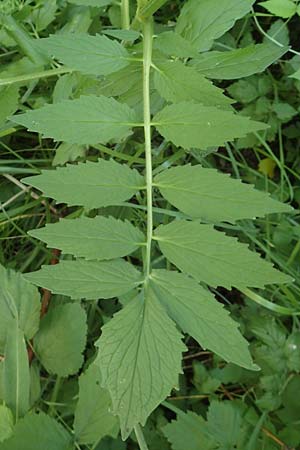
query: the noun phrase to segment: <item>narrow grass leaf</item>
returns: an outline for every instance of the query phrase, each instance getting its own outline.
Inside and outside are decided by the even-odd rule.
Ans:
[[[111,160],[108,161],[101,159],[97,163],[90,162],[71,165],[53,170],[45,170],[39,175],[23,179],[24,183],[31,185],[43,192],[45,196],[53,198],[60,203],[66,203],[69,205],[77,205],[86,207],[87,209],[98,208],[113,205],[129,199],[140,189],[144,186],[145,182],[143,177],[135,170]]]
[[[144,297],[143,293],[129,303],[122,311],[117,313],[110,322],[102,328],[102,334],[97,344],[99,348],[99,353],[97,361],[101,370],[103,382],[103,386],[109,390],[112,400],[114,412],[119,415],[123,439],[127,438],[135,425],[140,424],[144,425],[149,414],[153,411],[178,383],[178,375],[181,371],[181,353],[186,349],[181,340],[181,336],[174,323],[167,315],[153,294],[149,289]]]
[[[246,15],[251,9],[254,0],[188,0],[184,4],[177,22],[176,31],[193,44],[200,51],[205,51],[210,49],[214,40],[220,37],[233,26],[236,21]]]
[[[249,76],[263,71],[270,65],[276,61],[288,51],[288,47],[280,47],[273,44],[265,44],[252,45],[242,48],[223,52],[213,51],[201,54],[196,58],[191,61],[192,66],[196,68],[199,73],[212,79],[231,80]]]
[[[21,274],[10,269],[7,269],[0,265],[0,353],[3,354],[5,346],[7,334],[9,330],[12,319],[17,320],[19,328],[23,331],[27,339],[31,339],[37,331],[39,326],[40,308],[40,296],[38,290],[24,279]]]
[[[210,107],[190,102],[183,102],[167,106],[156,114],[153,119],[153,123],[164,138],[183,148],[194,148],[205,149],[209,147],[222,146],[226,141],[230,141],[236,138],[243,137],[252,132],[267,129],[268,126],[262,123],[250,120],[249,118],[237,115],[230,111],[224,111],[214,107]]]
[[[34,349],[41,363],[50,374],[54,374],[61,377],[65,377],[76,374],[83,363],[83,352],[86,346],[87,328],[87,318],[84,310],[78,303],[71,303],[54,307],[50,309],[41,321],[41,325],[39,331],[34,339]]]
[[[72,144],[84,145],[101,143],[105,144],[111,140],[120,141],[129,135],[133,126],[137,125],[136,113],[129,107],[125,104],[121,104],[114,99],[101,96],[97,96],[83,96],[74,100],[66,100],[59,103],[47,105],[35,110],[31,110],[19,115],[11,116],[10,120],[27,128],[28,130],[40,133],[46,138],[52,138],[57,141],[63,141]]]
[[[268,194],[254,189],[252,185],[247,184],[231,178],[226,174],[220,173],[214,169],[203,168],[199,165],[194,166],[186,165],[185,166],[172,168],[162,172],[154,178],[155,186],[158,186],[162,194],[170,203],[190,217],[199,218],[210,221],[223,221],[234,222],[240,219],[251,219],[255,217],[277,212],[277,213],[290,212],[293,210],[290,206],[272,199]]]
[[[84,298],[88,300],[92,300],[100,298],[111,298],[128,292],[136,287],[141,281],[141,274],[129,263],[121,259],[109,261],[104,261],[100,262],[79,260],[77,261],[62,261],[56,265],[52,265],[43,266],[41,270],[24,275],[25,278],[32,283],[45,288],[56,294],[60,294],[68,296],[74,299],[79,299]]]
[[[57,59],[71,69],[79,71],[86,74],[97,75],[107,75],[117,71],[126,66],[128,63],[129,54],[123,45],[116,41],[103,36],[98,35],[92,36],[87,34],[75,33],[64,33],[51,36],[37,41],[37,46],[41,49]]]
[[[154,84],[160,95],[168,101],[176,103],[186,101],[191,101],[198,102],[206,106],[214,106],[223,109],[228,109],[233,101],[224,95],[222,90],[213,85],[210,81],[196,71],[193,67],[189,67],[178,61],[169,61],[162,63],[157,63],[155,66],[156,70],[154,76]]]
[[[16,421],[21,417],[25,415],[29,408],[30,377],[28,357],[26,345],[23,331],[19,329],[17,320],[10,320],[7,335],[3,366],[3,391],[5,404],[13,411]]]
[[[48,224],[43,228],[31,231],[29,234],[47,243],[47,247],[60,249],[65,253],[73,254],[78,257],[83,257],[87,259],[104,260],[112,259],[124,256],[133,252],[141,246],[145,241],[145,237],[142,232],[127,221],[122,221],[109,216],[109,218],[99,216],[92,218],[82,217],[74,220],[62,219],[57,223],[53,224]]]
[[[243,338],[238,329],[238,324],[231,319],[228,313],[221,304],[217,302],[212,294],[192,279],[183,274],[174,271],[156,270],[151,273],[151,286],[161,303],[167,311],[169,315],[179,326],[183,332],[187,333],[195,339],[202,348],[211,350],[220,356],[228,362],[231,362],[251,370],[258,368],[253,363],[248,348],[248,342]]]
[[[110,411],[111,407],[111,401],[108,390],[101,388],[101,373],[99,368],[96,364],[92,364],[79,378],[79,391],[78,402],[75,410],[74,429],[76,441],[82,444],[94,444],[104,437],[109,436],[116,438],[119,430],[119,422],[117,417],[112,415]]]
[[[271,264],[265,261],[256,254],[250,251],[245,244],[240,243],[235,239],[215,230],[212,226],[189,221],[178,220],[166,225],[160,225],[156,230],[155,236],[164,255],[168,259],[182,271],[190,275],[198,281],[202,281],[214,287],[222,286],[228,289],[235,287],[239,288],[252,287],[262,288],[267,284],[292,282],[291,278],[275,269]]]

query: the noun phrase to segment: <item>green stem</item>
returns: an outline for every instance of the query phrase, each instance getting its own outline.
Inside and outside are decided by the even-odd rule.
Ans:
[[[0,79],[0,86],[4,86],[11,85],[17,83],[23,83],[37,79],[42,78],[59,75],[62,74],[69,73],[73,72],[71,71],[73,70],[63,67],[60,68],[47,70],[44,71],[27,74],[22,75],[13,77],[9,77]]]
[[[129,0],[121,0],[121,10],[122,24],[122,28],[125,29],[129,29],[130,27],[130,9]]]
[[[147,229],[146,252],[144,263],[144,268],[146,280],[147,280],[150,274],[151,266],[151,252],[153,228],[152,183],[152,160],[151,137],[151,119],[150,96],[150,74],[152,58],[152,17],[143,23],[143,94],[144,116],[144,127],[145,149],[146,171],[146,185],[147,207]]]
[[[140,448],[140,450],[148,450],[148,447],[143,434],[142,429],[139,424],[134,427],[135,434]]]

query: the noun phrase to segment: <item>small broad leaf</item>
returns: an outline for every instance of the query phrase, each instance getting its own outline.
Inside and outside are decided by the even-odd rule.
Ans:
[[[39,175],[23,179],[24,183],[31,185],[44,192],[45,196],[53,198],[60,203],[66,203],[69,205],[78,205],[83,206],[89,209],[103,207],[117,204],[130,198],[145,184],[144,179],[137,171],[128,167],[128,166],[117,163],[113,160],[108,161],[101,159],[95,163],[89,162],[72,165],[54,170],[45,170]]]
[[[170,61],[162,63],[157,63],[155,66],[156,70],[154,76],[154,84],[160,95],[168,101],[176,103],[187,100],[198,102],[206,106],[215,106],[220,108],[227,109],[233,101],[223,95],[222,90],[213,85],[210,81],[200,74],[193,67],[188,67],[178,61]]]
[[[61,249],[65,253],[69,253],[79,257],[83,257],[87,259],[104,260],[125,256],[131,253],[144,244],[145,238],[143,233],[129,222],[124,222],[111,217],[107,218],[98,216],[93,218],[82,217],[74,220],[62,219],[57,224],[47,224],[43,229],[32,230],[29,234],[47,243],[48,247]]]
[[[108,436],[116,437],[119,430],[119,420],[109,412],[111,405],[111,400],[108,391],[101,387],[101,373],[96,364],[92,364],[85,373],[80,376],[79,381],[79,396],[77,405],[75,411],[74,428],[76,441],[82,444],[93,444],[100,441],[103,437]]]
[[[30,376],[27,350],[23,331],[19,329],[17,319],[11,319],[8,324],[6,344],[4,355],[3,370],[3,391],[5,404],[13,411],[16,421],[25,414],[29,409]]]
[[[79,299],[84,298],[88,300],[92,300],[100,298],[111,298],[128,292],[141,283],[141,274],[129,263],[121,259],[100,262],[79,260],[77,261],[62,261],[56,265],[52,265],[43,266],[41,270],[24,275],[24,277],[32,283],[50,290],[51,292],[68,296],[74,299]]]
[[[37,46],[43,50],[48,52],[49,55],[53,56],[71,69],[79,71],[86,74],[97,75],[107,75],[123,68],[128,64],[129,55],[125,47],[120,44],[116,41],[100,35],[93,36],[79,33],[64,33],[51,36],[37,41]]]
[[[205,51],[210,49],[214,40],[220,37],[233,26],[236,21],[246,15],[251,9],[254,0],[188,0],[184,4],[177,22],[176,31],[193,44],[200,51]]]
[[[201,54],[197,58],[192,60],[191,63],[197,70],[201,74],[213,79],[231,80],[249,76],[253,74],[262,72],[270,65],[276,61],[288,51],[288,47],[281,47],[268,43],[266,44],[251,45],[243,48],[223,52],[213,51]]]
[[[68,450],[70,449],[71,437],[62,425],[61,425],[48,415],[41,411],[38,414],[30,413],[17,423],[13,431],[13,435],[1,444],[0,445],[0,450]]]
[[[297,3],[292,0],[268,0],[266,1],[260,2],[259,5],[263,7],[272,14],[282,18],[287,19],[293,16],[297,11]]]
[[[169,315],[180,327],[185,332],[192,336],[204,349],[208,349],[216,353],[228,362],[231,362],[251,370],[258,368],[253,363],[248,348],[248,342],[243,338],[238,329],[238,324],[233,321],[229,316],[227,311],[218,303],[210,292],[202,287],[196,282],[190,278],[177,272],[162,270],[154,270],[151,275],[151,286],[160,302],[166,309]]]
[[[249,133],[268,128],[268,126],[262,123],[250,120],[249,118],[237,115],[230,111],[224,111],[213,107],[209,107],[189,102],[183,102],[168,106],[156,114],[153,119],[153,123],[164,138],[183,148],[189,148],[193,147],[203,149],[210,147],[224,145],[225,142],[236,138],[245,136]]]
[[[185,166],[172,168],[162,172],[155,177],[154,181],[154,185],[158,187],[163,195],[170,203],[190,217],[204,219],[210,221],[225,221],[234,222],[240,219],[252,218],[256,216],[263,216],[266,214],[277,212],[289,212],[293,209],[288,205],[273,200],[269,195],[257,190],[254,190],[252,186],[231,178],[226,174],[219,173],[214,169],[203,168],[199,165],[194,166],[186,165]]]
[[[86,344],[87,328],[86,319],[86,314],[82,307],[76,303],[71,303],[54,307],[50,309],[41,321],[40,329],[34,339],[34,349],[40,361],[49,373],[64,377],[77,373],[83,362],[83,354]]]
[[[162,428],[162,432],[171,444],[173,450],[181,450],[186,447],[187,439],[188,436],[189,450],[215,450],[217,448],[217,443],[213,437],[209,433],[206,427],[206,423],[202,416],[190,411],[186,413],[182,412],[177,417],[176,421],[174,420]]]
[[[202,281],[214,287],[221,286],[229,289],[233,286],[239,288],[252,287],[263,288],[266,284],[292,282],[291,278],[273,268],[271,264],[263,260],[256,254],[251,252],[245,244],[241,244],[235,239],[215,230],[212,226],[188,221],[178,220],[166,225],[160,225],[157,229],[155,235],[163,254],[182,271],[190,275],[198,281]]]
[[[137,121],[135,112],[125,104],[121,104],[112,98],[108,98],[103,96],[83,96],[74,100],[66,100],[59,103],[46,105],[41,108],[10,117],[10,120],[24,126],[31,131],[39,132],[46,138],[52,138],[58,141],[63,141],[73,144],[84,145],[102,143],[104,144],[111,140],[120,141],[129,135],[132,127],[135,126]]]
[[[177,33],[170,31],[164,32],[159,34],[155,39],[153,43],[154,48],[167,55],[172,56],[183,58],[194,57],[198,56],[197,48],[193,46],[190,42]]]
[[[0,353],[3,353],[6,341],[6,337],[10,327],[10,321],[13,319],[18,320],[18,326],[24,333],[27,339],[31,339],[39,328],[40,308],[40,296],[38,290],[24,279],[21,273],[15,272],[0,265]]]
[[[13,429],[14,422],[13,420],[13,416],[11,410],[4,405],[0,405],[0,443],[7,439],[11,436]]]
[[[55,166],[59,165],[63,165],[68,162],[74,161],[78,158],[85,156],[85,150],[86,150],[85,146],[73,144],[63,143],[61,143],[57,149],[56,149],[54,158],[51,165]]]
[[[146,293],[142,293],[134,299],[122,310],[115,315],[112,320],[102,328],[102,334],[97,344],[99,348],[97,363],[102,371],[103,386],[109,390],[112,400],[114,413],[119,414],[123,439],[127,438],[135,425],[139,423],[144,425],[148,416],[161,402],[178,383],[178,375],[181,371],[181,354],[185,349],[175,325],[158,302],[152,292],[148,289]]]

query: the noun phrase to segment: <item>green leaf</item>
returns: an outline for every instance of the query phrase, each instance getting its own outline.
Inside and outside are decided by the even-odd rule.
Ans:
[[[189,0],[184,4],[177,22],[176,31],[193,44],[200,51],[205,51],[210,49],[214,40],[220,37],[233,26],[236,21],[246,15],[251,9],[254,0]]]
[[[192,44],[177,33],[170,31],[164,32],[159,34],[155,39],[153,43],[154,48],[165,54],[169,56],[173,56],[183,58],[194,57],[198,56],[197,48],[192,45]]]
[[[0,445],[0,450],[42,450],[40,449],[49,450],[69,450],[71,442],[71,437],[65,429],[52,418],[41,411],[38,414],[30,413],[26,415],[23,419],[18,422],[14,429],[13,435],[7,440]]]
[[[79,299],[84,298],[88,300],[93,300],[99,298],[111,298],[128,292],[140,284],[141,280],[141,274],[130,264],[121,259],[99,262],[79,260],[77,261],[62,261],[57,265],[52,265],[43,266],[41,270],[23,276],[32,283],[50,290],[51,292],[68,296],[74,299]]]
[[[54,307],[50,309],[41,321],[40,329],[34,339],[34,349],[40,361],[49,373],[64,377],[77,373],[83,363],[83,352],[85,348],[87,332],[86,313],[80,305],[75,303],[70,303]]]
[[[294,78],[295,79],[300,80],[300,69],[296,71],[296,72],[291,75],[290,74],[290,78]]]
[[[149,415],[161,402],[178,383],[178,375],[181,371],[181,354],[185,349],[180,334],[173,323],[150,290],[147,290],[146,294],[142,293],[134,299],[121,311],[116,314],[111,321],[102,328],[102,334],[97,344],[99,348],[99,353],[97,361],[101,370],[103,381],[103,386],[109,390],[112,400],[114,413],[119,415],[123,439],[127,438],[135,425],[139,423],[144,425]]]
[[[0,265],[0,353],[3,353],[6,341],[7,332],[10,330],[10,324],[12,319],[17,319],[19,328],[23,331],[27,339],[31,339],[37,331],[39,326],[40,310],[40,296],[37,288],[31,285],[24,279],[20,273],[7,269]]]
[[[71,69],[79,71],[85,74],[98,75],[96,76],[105,75],[104,76],[117,71],[128,65],[129,55],[125,47],[120,44],[116,41],[103,36],[97,35],[93,36],[79,33],[64,33],[50,36],[50,37],[38,40],[37,46],[50,55],[54,57]]]
[[[201,54],[197,58],[192,60],[191,63],[197,70],[201,74],[213,79],[230,80],[249,76],[263,71],[269,66],[276,61],[288,51],[288,47],[280,47],[276,45],[268,43],[268,44],[251,45],[243,48],[223,52],[213,51]]]
[[[214,107],[208,107],[188,102],[182,102],[173,105],[167,106],[161,111],[157,113],[153,119],[153,123],[164,138],[183,148],[189,148],[193,147],[203,149],[210,147],[224,145],[224,142],[232,140],[239,137],[243,137],[249,133],[269,128],[268,126],[260,122],[252,121],[246,117],[235,115],[233,112],[220,110]]]
[[[82,96],[78,99],[74,100],[66,100],[56,104],[46,105],[39,109],[28,111],[26,113],[10,117],[10,120],[24,126],[31,131],[39,132],[46,138],[53,138],[54,140],[67,142],[71,144],[85,145],[89,144],[106,143],[111,140],[120,141],[129,135],[132,127],[136,125],[136,115],[134,111],[126,105],[118,102],[112,98],[108,98],[103,96]]]
[[[4,405],[0,405],[0,443],[7,439],[11,436],[13,429],[13,417],[12,413],[9,408],[8,408]]]
[[[3,378],[4,400],[6,405],[13,411],[16,421],[28,411],[29,407],[30,377],[28,357],[23,331],[19,329],[17,320],[9,320],[8,327],[3,366]]]
[[[240,243],[235,239],[215,230],[212,226],[195,222],[178,220],[166,225],[161,225],[156,229],[155,236],[164,255],[181,270],[190,275],[198,281],[202,281],[214,287],[222,286],[228,289],[235,287],[239,288],[252,287],[263,288],[266,284],[292,282],[291,278],[273,268],[271,264],[263,260],[256,254],[249,251],[246,245]]]
[[[184,101],[193,101],[198,102],[206,106],[214,106],[225,109],[228,109],[233,101],[223,95],[223,91],[215,86],[208,80],[196,71],[194,68],[185,66],[184,64],[178,61],[170,61],[162,63],[157,63],[155,66],[156,70],[154,76],[154,84],[160,95],[168,101],[176,103]]]
[[[112,0],[68,0],[68,2],[74,4],[78,5],[87,6],[101,7],[109,5],[112,3]]]
[[[145,238],[142,232],[127,221],[123,222],[112,217],[107,218],[98,216],[93,218],[82,217],[74,220],[66,219],[61,219],[57,224],[47,224],[44,228],[30,231],[29,234],[47,243],[49,248],[59,248],[65,253],[73,254],[78,257],[83,257],[87,259],[104,260],[112,259],[128,255],[136,250],[145,242]]]
[[[208,349],[216,353],[228,362],[232,362],[248,369],[257,369],[257,366],[253,364],[248,348],[248,343],[242,336],[238,329],[238,324],[231,319],[226,311],[221,304],[217,302],[212,294],[190,278],[180,273],[163,270],[154,270],[151,275],[151,285],[159,300],[166,309],[169,315],[179,326],[183,332],[187,333],[195,339],[204,349]]]
[[[186,412],[188,413],[181,412],[177,417],[177,421],[174,420],[161,429],[165,436],[172,445],[172,450],[183,450],[186,446],[188,436],[189,450],[215,450],[217,443],[209,434],[206,428],[206,423],[202,417],[191,411]]]
[[[18,106],[19,92],[19,88],[14,85],[10,86],[4,87],[0,90],[0,127],[3,126],[6,121],[8,116],[12,114],[17,110]]]
[[[124,40],[127,41],[132,42],[136,40],[140,37],[140,33],[136,31],[132,30],[122,29],[108,29],[101,31],[104,33],[103,34],[111,36],[120,40]],[[141,68],[140,64],[139,67]]]
[[[104,207],[117,204],[130,198],[140,189],[145,185],[144,178],[135,170],[111,160],[108,161],[101,159],[95,163],[89,162],[72,165],[54,170],[45,170],[39,175],[23,179],[24,183],[31,185],[43,192],[45,196],[53,198],[60,203],[66,203],[69,205],[78,205],[83,206],[88,209]]]
[[[268,1],[260,2],[259,5],[263,7],[272,14],[274,14],[274,15],[282,18],[287,19],[291,17],[295,14],[296,14],[297,9],[297,5],[294,1],[290,0],[266,0]]]
[[[74,428],[76,441],[82,444],[93,444],[99,441],[106,436],[111,436],[116,439],[119,428],[118,419],[109,412],[111,405],[111,400],[107,390],[101,388],[101,376],[100,369],[93,363],[88,369],[79,379],[79,396],[77,405],[75,411]]]
[[[276,212],[291,212],[293,209],[288,205],[275,201],[267,194],[254,189],[252,185],[246,184],[231,178],[226,174],[219,173],[214,169],[203,168],[199,165],[194,166],[187,165],[169,169],[158,174],[154,180],[154,185],[158,187],[162,194],[170,203],[190,217],[203,219],[207,221],[223,221],[234,222],[240,219],[252,218]]]
[[[81,145],[71,144],[65,143],[61,143],[57,149],[56,148],[55,156],[52,162],[52,165],[55,166],[59,165],[63,165],[67,162],[74,161],[78,158],[85,156],[85,147]]]

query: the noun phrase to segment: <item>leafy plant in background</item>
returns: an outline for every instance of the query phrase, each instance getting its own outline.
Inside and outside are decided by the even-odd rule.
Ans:
[[[229,80],[254,75],[282,56],[288,50],[269,43],[258,44],[224,52],[211,50],[214,41],[224,35],[236,21],[250,12],[253,1],[245,0],[234,1],[190,0],[184,4],[174,30],[154,34],[153,15],[165,1],[139,1],[130,31],[129,6],[125,0],[121,5],[123,29],[110,29],[105,35],[73,34],[68,29],[45,38],[21,40],[22,32],[13,16],[2,16],[6,37],[15,39],[33,50],[36,71],[28,74],[30,80],[63,74],[56,84],[53,103],[10,117],[10,121],[61,143],[56,155],[59,164],[83,156],[88,146],[108,150],[122,143],[139,145],[146,158],[126,164],[117,163],[113,150],[109,153],[112,157],[70,165],[23,179],[25,183],[42,191],[44,195],[72,208],[70,216],[40,229],[31,230],[30,235],[63,252],[60,264],[43,266],[41,270],[21,276],[2,269],[2,305],[7,330],[3,335],[4,360],[2,364],[5,405],[0,413],[9,430],[0,449],[18,449],[22,438],[29,447],[38,436],[39,447],[67,449],[73,445],[97,444],[104,436],[117,436],[120,425],[123,440],[134,430],[141,449],[147,448],[141,429],[152,412],[178,384],[182,355],[186,348],[179,330],[193,337],[203,348],[213,351],[223,360],[254,371],[259,368],[252,362],[247,343],[226,311],[214,298],[208,287],[236,288],[242,291],[275,283],[287,283],[293,280],[277,270],[233,237],[225,234],[226,224],[271,214],[291,212],[292,208],[226,175],[198,164],[181,164],[176,157],[192,150],[203,156],[211,153],[226,142],[244,138],[251,133],[267,132],[267,126],[234,112],[231,100],[208,79]],[[73,426],[74,437],[48,414],[29,412],[36,396],[33,384],[35,365],[29,367],[25,338],[47,372],[58,376],[54,391],[59,390],[60,379],[77,373],[83,365],[83,352],[86,348],[87,318],[81,302],[118,297],[123,306],[101,329],[97,356],[90,354],[89,367],[80,377],[78,398]],[[199,416],[188,413],[183,422],[196,421],[204,448],[220,448],[227,443],[217,426],[221,415],[235,416],[236,433],[230,433],[231,445],[246,443],[248,423],[244,424],[245,435],[241,437],[242,410],[233,406],[211,403],[206,422]],[[39,321],[38,293],[33,284],[72,299],[56,305]],[[172,148],[174,167],[166,168],[155,161],[163,141]],[[110,214],[111,206],[122,206],[135,211],[139,226]],[[14,85],[1,92],[8,97],[6,116],[16,110],[18,90]],[[172,424],[164,428],[164,433],[177,450]],[[29,304],[27,290],[37,299],[36,304]],[[89,6],[104,6],[110,2],[101,3],[90,0]],[[93,421],[87,420],[86,409],[92,412]],[[167,203],[176,210],[161,207]],[[62,64],[53,68],[54,60]]]

